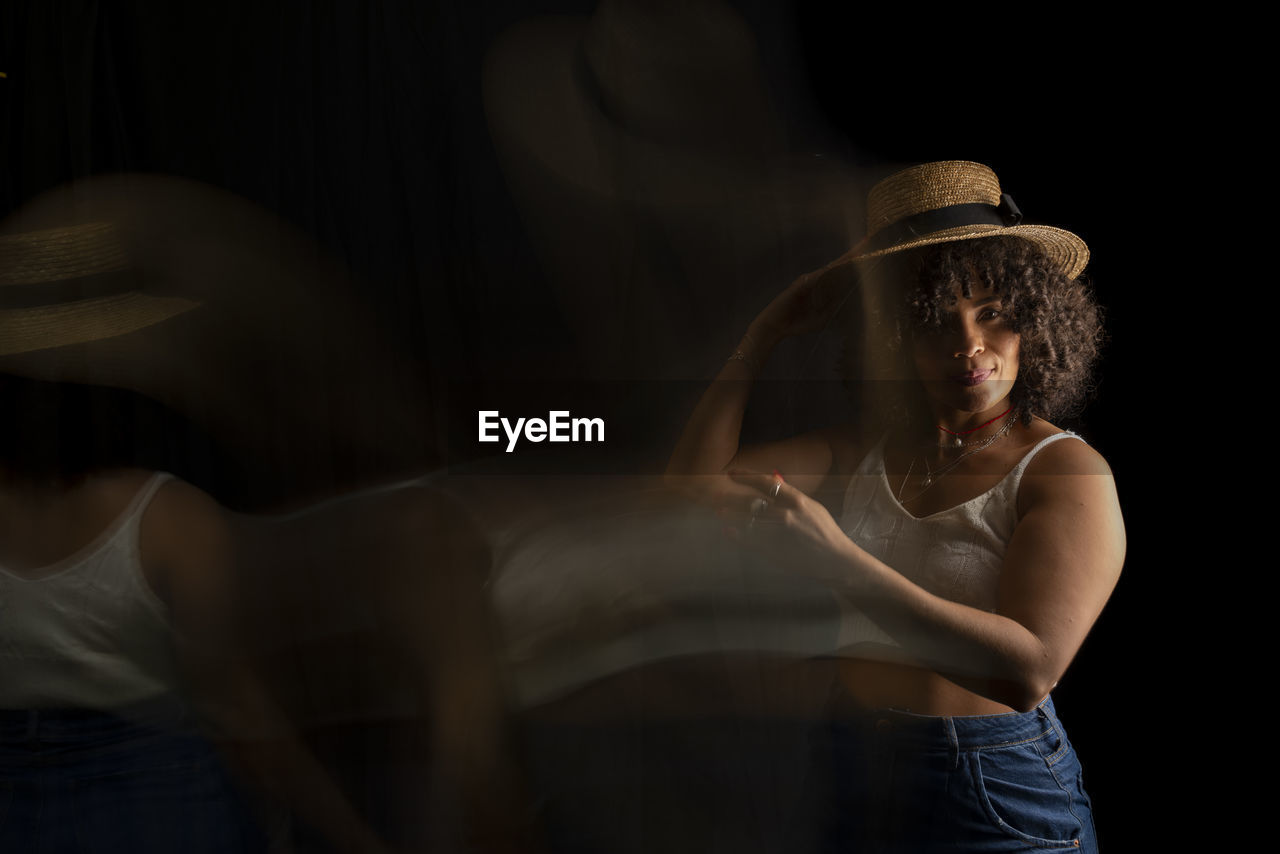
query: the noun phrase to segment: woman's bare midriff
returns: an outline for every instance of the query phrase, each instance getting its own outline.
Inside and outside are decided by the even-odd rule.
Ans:
[[[842,704],[847,703],[849,709],[893,709],[925,715],[951,716],[1005,714],[1014,711],[1011,707],[987,698],[931,670],[905,664],[861,658],[842,658],[838,664],[839,689],[834,710],[839,711]]]
[[[826,657],[805,658],[757,653],[724,653],[687,656],[644,664],[602,678],[525,711],[532,718],[546,722],[583,724],[643,720],[675,720],[713,716],[776,717],[817,720],[861,709],[891,708],[926,715],[976,715],[1009,713],[1013,709],[977,694],[936,673],[923,668],[866,659]]]

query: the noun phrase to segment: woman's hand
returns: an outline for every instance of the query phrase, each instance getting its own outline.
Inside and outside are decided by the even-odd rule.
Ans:
[[[763,310],[752,323],[749,333],[773,340],[818,331],[824,327],[854,286],[856,273],[852,264],[838,260],[826,266],[798,277]]]
[[[742,521],[742,527],[735,530],[737,534],[760,544],[776,558],[780,566],[816,579],[848,593],[856,583],[859,549],[849,538],[824,506],[798,489],[786,483],[781,476],[742,471],[730,471],[729,480],[745,489],[725,496],[732,502],[723,505],[727,512],[736,514]]]

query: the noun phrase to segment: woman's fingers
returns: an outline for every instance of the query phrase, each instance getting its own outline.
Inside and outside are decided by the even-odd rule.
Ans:
[[[759,522],[777,522],[776,511],[770,512],[775,503],[767,488],[761,489],[749,484],[739,482],[728,474],[689,476],[671,484],[680,492],[697,503],[712,509],[721,522],[723,533],[736,538]]]
[[[797,491],[787,485],[780,474],[767,475],[755,472],[737,471],[730,471],[728,475],[732,481],[753,490],[745,505],[750,521],[777,521],[779,512],[795,506]]]
[[[796,491],[787,485],[780,473],[768,474],[747,471],[731,470],[727,475],[735,482],[753,488],[767,498],[774,500],[782,499],[787,500],[792,499]]]
[[[712,507],[725,526],[725,533],[738,535],[757,524],[776,524],[786,522],[803,501],[803,493],[787,484],[780,473],[768,474],[744,470],[732,470],[721,475],[691,476],[677,487],[700,503]]]

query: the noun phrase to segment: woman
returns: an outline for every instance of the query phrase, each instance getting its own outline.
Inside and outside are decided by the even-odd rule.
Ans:
[[[1048,697],[1117,583],[1126,544],[1112,476],[1103,458],[1076,436],[1046,421],[1079,404],[1100,336],[1096,307],[1078,278],[1089,256],[1080,238],[1058,229],[1024,224],[989,168],[970,162],[941,162],[907,169],[878,184],[868,196],[869,238],[833,265],[799,279],[758,316],[690,418],[669,465],[668,477],[742,521],[736,529],[747,547],[771,550],[780,565],[827,582],[845,609],[838,668],[841,692],[823,752],[833,766],[830,840],[834,849],[888,851],[1012,851],[1096,847],[1088,799],[1080,786],[1079,768]],[[861,282],[869,317],[878,318],[887,340],[862,343],[876,370],[857,423],[757,446],[739,447],[739,432],[753,377],[779,339],[820,328],[853,279]],[[842,497],[834,516],[819,499],[832,491]]]

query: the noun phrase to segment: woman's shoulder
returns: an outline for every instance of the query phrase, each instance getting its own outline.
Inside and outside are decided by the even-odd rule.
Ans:
[[[202,490],[168,473],[136,468],[121,468],[97,471],[86,477],[72,489],[80,493],[85,501],[106,511],[120,512],[139,501],[145,525],[162,516],[166,527],[178,522],[189,523],[220,518],[220,506]]]
[[[210,536],[220,536],[227,526],[227,516],[220,504],[200,488],[178,478],[169,476],[159,485],[146,509],[143,521],[144,535],[155,543],[170,542],[181,544],[188,541],[193,535]]]
[[[1037,419],[1032,426],[1034,455],[1028,462],[1019,483],[1017,500],[1020,514],[1024,514],[1038,504],[1068,505],[1105,505],[1113,508],[1118,518],[1119,511],[1114,480],[1111,469],[1103,455],[1077,435]]]
[[[1025,477],[1067,475],[1112,475],[1111,469],[1104,457],[1080,435],[1061,428],[1043,419],[1035,418],[1027,430],[1028,453],[1035,452],[1028,462],[1025,472]]]
[[[225,549],[229,538],[229,528],[227,515],[216,501],[201,489],[175,477],[168,477],[158,488],[145,510],[141,523],[139,541],[144,567],[159,565],[176,565],[185,562],[187,556],[197,552],[219,553]]]

